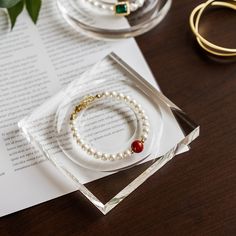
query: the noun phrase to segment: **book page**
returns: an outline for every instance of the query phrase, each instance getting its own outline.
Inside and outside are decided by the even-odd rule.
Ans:
[[[32,23],[26,12],[19,16],[17,23],[13,31],[9,31],[9,23],[6,18],[4,11],[0,11],[0,111],[0,185],[1,189],[0,198],[0,216],[8,214],[31,206],[60,196],[75,190],[61,174],[47,162],[42,163],[43,157],[22,139],[17,128],[17,122],[53,95],[61,88],[77,77],[90,66],[112,51],[116,52],[119,55],[154,85],[155,81],[138,47],[133,39],[124,40],[119,42],[104,42],[91,39],[84,36],[76,32],[67,25],[61,17],[57,10],[55,1],[44,1],[40,17],[37,26]],[[61,185],[55,184],[47,178],[56,179]],[[45,174],[50,172],[51,177]],[[32,154],[33,158],[29,158]]]

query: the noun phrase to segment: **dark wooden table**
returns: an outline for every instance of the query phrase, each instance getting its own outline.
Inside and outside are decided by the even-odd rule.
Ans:
[[[158,27],[137,40],[146,58],[164,93],[185,111],[201,125],[201,137],[193,143],[191,151],[174,159],[146,182],[133,194],[122,202],[117,208],[106,216],[102,216],[96,209],[85,200],[78,201],[78,195],[74,193],[59,198],[5,217],[0,220],[0,235],[113,235],[130,235],[134,236],[155,235],[161,236],[184,235],[236,235],[236,105],[236,63],[209,57],[199,49],[189,29],[188,18],[191,11],[201,0],[174,0],[173,6],[166,20]],[[201,30],[212,40],[227,46],[236,47],[236,17],[235,12],[228,10],[218,10],[209,13],[203,18]]]

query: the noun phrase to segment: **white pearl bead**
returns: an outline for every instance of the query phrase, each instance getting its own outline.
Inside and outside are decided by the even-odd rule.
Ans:
[[[146,115],[142,115],[141,119],[144,120],[148,120],[148,117]]]
[[[144,127],[143,130],[144,133],[148,133],[149,132],[149,128],[148,127]]]
[[[116,157],[116,159],[120,160],[124,158],[122,157],[124,157],[122,153],[118,153]]]
[[[148,136],[148,132],[144,132],[143,131],[142,136]]]
[[[82,145],[83,150],[88,151],[89,147],[87,144],[83,144],[85,145]]]
[[[131,5],[130,3],[130,10],[132,11],[136,11],[138,9],[138,5],[136,3],[132,3]]]
[[[149,127],[150,125],[148,121],[146,120],[145,120],[142,125],[145,127]]]
[[[110,96],[110,92],[106,92],[104,93],[105,97],[109,97]]]
[[[102,160],[107,160],[108,158],[108,154],[103,153],[101,157]]]
[[[94,155],[95,151],[93,148],[88,148],[87,150],[88,154],[93,155]]]
[[[127,102],[131,101],[130,100],[130,97],[128,96],[124,96],[124,100]]]
[[[102,8],[105,9],[107,9],[107,6],[103,4],[102,3]]]
[[[135,109],[138,111],[143,108],[141,106],[140,104],[136,104]]]
[[[112,92],[111,94],[113,98],[114,96],[114,99],[117,95],[117,93],[116,92]]]
[[[78,132],[77,128],[74,127],[74,126],[70,129],[74,132]]]
[[[134,99],[130,101],[130,104],[134,106],[138,105],[137,104],[136,99],[135,101]]]
[[[142,0],[136,0],[136,2],[138,6],[138,7],[142,7],[144,3],[144,1]]]
[[[94,154],[95,158],[100,159],[102,157],[102,153],[97,151],[96,150]]]
[[[85,141],[82,139],[80,139],[80,143],[81,145],[85,144]]]
[[[139,112],[139,114],[144,116],[145,115],[145,111],[143,109],[139,109],[138,114]]]
[[[124,98],[124,94],[123,93],[119,93],[117,97],[119,98],[117,99],[123,100]]]
[[[131,156],[131,154],[132,154],[130,150],[126,150],[124,153],[124,157],[126,158]]]
[[[146,141],[148,136],[147,134],[142,134],[141,137],[142,140]]]
[[[94,157],[95,159],[99,159],[101,157],[99,157],[97,152],[95,150]]]
[[[114,161],[116,159],[116,155],[112,154],[108,156],[110,157],[108,158],[110,161]]]

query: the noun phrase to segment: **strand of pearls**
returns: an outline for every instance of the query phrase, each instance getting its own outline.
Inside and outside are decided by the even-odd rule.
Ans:
[[[73,137],[76,141],[79,146],[88,154],[93,157],[105,161],[109,160],[110,161],[120,160],[131,157],[134,152],[138,153],[143,151],[145,141],[147,140],[149,132],[149,121],[147,116],[141,105],[136,102],[137,101],[128,96],[124,95],[123,93],[119,93],[114,91],[109,93],[108,91],[92,96],[87,96],[76,106],[71,114],[70,119],[70,127]],[[124,103],[131,108],[139,120],[141,127],[140,138],[132,142],[131,147],[123,151],[114,154],[101,152],[96,150],[86,143],[78,133],[76,126],[76,120],[80,111],[87,108],[87,107],[98,99],[111,99],[119,101]]]
[[[111,3],[100,0],[84,0],[94,6],[99,8],[105,10],[113,11],[114,13],[114,5],[115,7],[116,3]],[[137,10],[143,6],[146,0],[136,0],[130,1],[124,0],[124,2],[128,2],[129,4],[129,8],[131,12],[133,12]]]

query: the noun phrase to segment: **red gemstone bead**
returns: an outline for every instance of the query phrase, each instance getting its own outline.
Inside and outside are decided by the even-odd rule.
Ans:
[[[139,140],[136,140],[132,142],[131,147],[132,151],[136,153],[139,153],[143,151],[144,147],[143,142]]]

